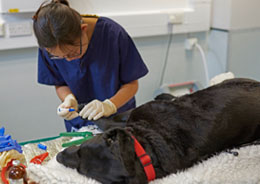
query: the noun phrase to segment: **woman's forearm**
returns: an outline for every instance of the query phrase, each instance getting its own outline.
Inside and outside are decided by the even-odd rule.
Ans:
[[[72,94],[72,93],[69,87],[67,86],[55,86],[56,91],[57,95],[60,99],[62,101],[64,101],[65,97],[70,94]]]
[[[136,93],[138,89],[138,80],[136,80],[122,86],[116,94],[112,97],[110,99],[115,105],[118,109],[119,108],[129,101]],[[72,93],[68,86],[55,86],[56,92],[58,97],[59,97],[61,101],[64,101],[65,97],[70,94],[72,94]]]
[[[138,80],[134,80],[136,81],[133,81],[122,86],[116,94],[112,97],[110,99],[115,105],[118,109],[119,108],[129,101],[136,93],[138,89]]]

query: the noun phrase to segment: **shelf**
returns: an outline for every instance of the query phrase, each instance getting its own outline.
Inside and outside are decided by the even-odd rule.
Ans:
[[[35,12],[44,1],[45,0],[0,0],[0,13],[22,13]]]

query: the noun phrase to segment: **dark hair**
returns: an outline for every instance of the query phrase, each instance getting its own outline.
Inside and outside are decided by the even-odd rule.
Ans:
[[[49,3],[43,3],[36,12],[33,18],[33,27],[38,43],[41,48],[52,48],[57,46],[57,45],[61,46],[66,45],[72,45],[76,44],[75,40],[81,36],[81,16],[78,12],[71,8],[70,8],[69,4],[67,0],[53,0]]]

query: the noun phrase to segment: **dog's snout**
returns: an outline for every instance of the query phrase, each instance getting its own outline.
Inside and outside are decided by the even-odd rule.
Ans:
[[[78,152],[79,148],[78,146],[74,146],[70,147],[57,154],[56,160],[60,163],[64,164],[65,166],[73,168],[77,168],[80,162],[80,160]]]

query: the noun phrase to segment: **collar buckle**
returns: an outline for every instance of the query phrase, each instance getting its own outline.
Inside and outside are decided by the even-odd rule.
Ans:
[[[144,169],[148,182],[149,182],[155,179],[156,178],[156,174],[153,166],[152,163],[150,156],[147,154],[141,145],[133,135],[132,136],[132,137],[134,141],[134,145],[136,154],[140,161]]]

